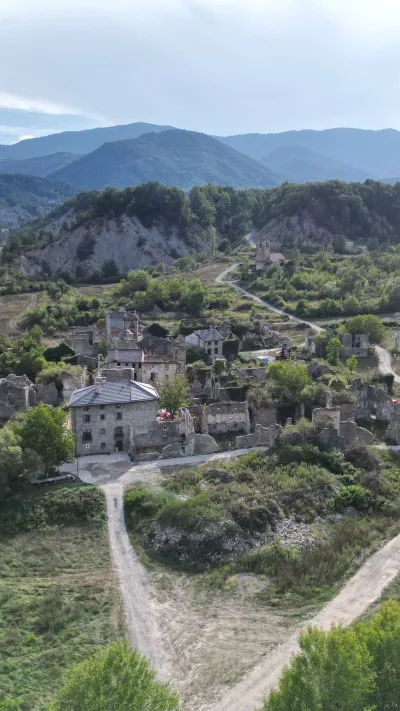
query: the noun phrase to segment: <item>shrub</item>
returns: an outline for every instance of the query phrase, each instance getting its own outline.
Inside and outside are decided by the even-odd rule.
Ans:
[[[128,525],[131,524],[134,528],[141,520],[154,518],[164,505],[170,502],[172,497],[167,492],[162,490],[152,491],[129,489],[124,493],[124,504],[125,514]]]
[[[346,454],[346,460],[350,462],[359,468],[368,471],[377,471],[381,470],[383,466],[383,462],[379,455],[371,448],[363,444],[355,444],[347,449]]]
[[[342,486],[339,492],[335,498],[334,506],[337,511],[341,511],[346,508],[351,506],[359,511],[367,511],[377,507],[377,500],[372,492],[360,484],[353,484],[355,485]]]

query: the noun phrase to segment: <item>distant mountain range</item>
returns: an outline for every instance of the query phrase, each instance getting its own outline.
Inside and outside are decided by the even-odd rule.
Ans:
[[[149,181],[158,181],[188,189],[195,184],[212,183],[240,188],[277,186],[283,182],[319,182],[336,179],[348,182],[363,182],[368,178],[388,183],[396,182],[396,178],[387,177],[400,175],[400,132],[392,129],[376,131],[340,128],[321,131],[305,130],[263,134],[249,134],[221,137],[213,137],[200,133],[146,123],[134,123],[128,125],[79,131],[72,131],[21,141],[13,145],[0,145],[0,172],[28,174],[69,183],[85,188],[123,187]]]
[[[196,184],[212,183],[240,188],[257,187],[272,187],[277,185],[279,181],[269,168],[213,138],[205,134],[174,129],[158,133],[149,133],[135,139],[106,143],[94,151],[53,173],[52,177],[58,180],[80,185],[85,188],[94,189],[102,189],[110,185],[119,188],[146,182],[159,181],[168,186],[175,186],[189,188]]]

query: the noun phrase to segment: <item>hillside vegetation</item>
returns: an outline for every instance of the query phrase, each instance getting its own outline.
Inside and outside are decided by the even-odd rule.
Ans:
[[[119,188],[151,181],[159,181],[169,186],[189,188],[196,184],[211,183],[239,188],[252,187],[268,187],[277,185],[279,181],[267,167],[223,144],[219,141],[207,135],[195,132],[174,129],[162,132],[146,134],[136,139],[106,143],[96,150],[52,174],[52,178],[91,188],[102,189],[110,185]]]
[[[26,222],[36,219],[48,213],[57,205],[66,199],[76,194],[78,190],[72,186],[64,183],[29,175],[0,173],[0,223],[14,227]]]
[[[49,155],[24,159],[26,160],[4,159],[0,159],[0,171],[3,173],[13,173],[24,174],[42,177],[46,177],[51,173],[62,168],[78,158],[75,154],[65,152],[63,153],[53,153]]]

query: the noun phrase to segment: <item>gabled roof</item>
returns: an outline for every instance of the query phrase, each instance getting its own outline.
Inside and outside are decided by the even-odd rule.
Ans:
[[[101,384],[100,392],[96,392],[96,385],[80,388],[74,391],[69,402],[70,407],[78,407],[94,405],[121,404],[151,401],[160,399],[158,393],[151,385],[134,381],[123,381],[109,382],[107,381]]]
[[[224,339],[223,337],[216,328],[211,328],[207,329],[194,331],[194,334],[202,340],[206,342],[209,341],[223,341]]]
[[[123,348],[114,348],[108,350],[108,360],[118,362],[142,362],[143,351],[139,348],[135,349]]]

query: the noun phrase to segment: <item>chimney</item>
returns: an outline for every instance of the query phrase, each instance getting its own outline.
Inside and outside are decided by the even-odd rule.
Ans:
[[[95,390],[98,395],[101,391],[102,378],[100,377],[96,377],[95,382]]]

